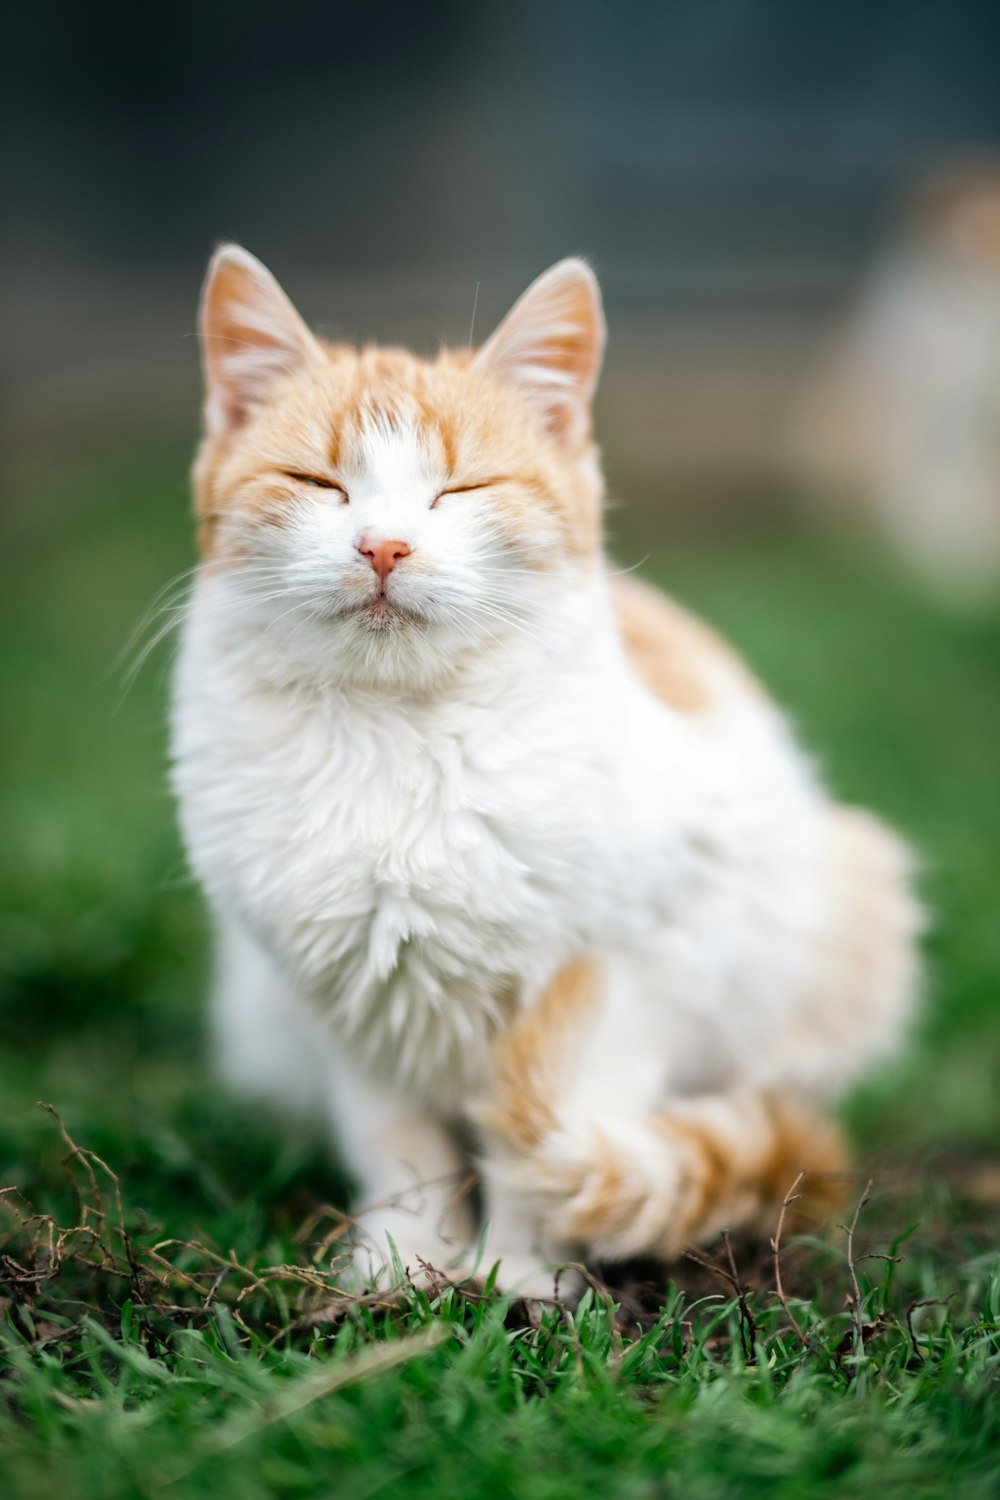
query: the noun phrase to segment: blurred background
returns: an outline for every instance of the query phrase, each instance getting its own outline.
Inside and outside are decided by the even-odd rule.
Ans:
[[[1000,9],[990,3],[881,0],[822,7],[781,0],[650,3],[260,3],[177,0],[150,13],[112,1],[18,7],[6,20],[2,244],[4,424],[0,697],[1,1176],[29,1182],[44,1151],[31,1106],[42,1092],[102,1150],[143,1166],[148,1195],[196,1191],[218,1205],[237,1179],[299,1181],[265,1130],[207,1090],[200,1026],[207,957],[199,901],[187,882],[165,790],[164,718],[170,638],[150,654],[126,693],[121,664],[172,617],[147,611],[158,591],[192,563],[186,473],[199,419],[196,300],[206,258],[219,239],[236,238],[269,264],[309,321],[336,337],[436,344],[484,336],[534,274],[568,252],[590,257],[604,285],[611,336],[597,419],[609,478],[612,545],[730,633],[789,708],[841,795],[875,805],[918,843],[932,921],[926,1014],[908,1057],[849,1109],[866,1153],[906,1164],[930,1149],[979,1205],[1000,1206],[1000,922],[1000,87]]]

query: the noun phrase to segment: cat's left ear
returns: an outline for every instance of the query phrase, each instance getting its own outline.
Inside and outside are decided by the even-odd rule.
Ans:
[[[205,425],[210,436],[223,436],[241,426],[255,406],[267,400],[274,384],[309,361],[321,358],[317,342],[273,276],[259,260],[235,244],[223,245],[212,257],[202,292],[199,321],[205,388]]]
[[[533,282],[476,355],[476,363],[490,368],[520,388],[536,404],[552,434],[571,448],[577,448],[589,437],[591,401],[597,384],[605,341],[605,324],[599,288],[593,272],[584,261],[572,257],[557,263]]]

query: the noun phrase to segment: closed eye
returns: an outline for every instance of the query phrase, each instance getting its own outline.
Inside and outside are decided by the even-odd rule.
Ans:
[[[339,483],[324,476],[294,469],[282,469],[281,472],[283,476],[297,483],[317,488],[335,491],[341,495],[344,504],[349,503],[349,498],[347,493]]]
[[[431,504],[431,510],[436,507],[441,498],[446,496],[474,492],[494,487],[505,482],[502,477],[494,477],[485,480],[456,485],[450,485],[438,492]]]

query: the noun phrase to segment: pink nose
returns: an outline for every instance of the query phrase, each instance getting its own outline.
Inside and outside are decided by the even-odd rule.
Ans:
[[[411,554],[411,549],[404,541],[396,539],[374,539],[365,533],[358,544],[357,549],[361,555],[368,559],[372,568],[383,584],[388,576],[402,559]]]

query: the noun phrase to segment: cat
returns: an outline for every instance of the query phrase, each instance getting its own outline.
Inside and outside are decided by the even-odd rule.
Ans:
[[[202,559],[185,617],[172,697],[172,774],[189,861],[214,913],[217,961],[213,1008],[219,1063],[231,1084],[291,1111],[325,1115],[359,1191],[356,1276],[383,1285],[401,1263],[412,1277],[491,1265],[502,1288],[551,1297],[561,1263],[677,1254],[684,1244],[756,1221],[807,1167],[820,1185],[844,1166],[827,1102],[897,1044],[915,998],[917,914],[906,847],[870,815],[832,804],[781,715],[739,659],[706,627],[635,577],[615,575],[602,552],[602,479],[590,416],[605,340],[599,286],[585,261],[565,259],[534,282],[483,346],[422,359],[400,349],[321,344],[265,268],[241,247],[223,246],[211,262],[200,308],[206,427],[193,475]],[[481,1225],[467,1191],[470,1141],[481,1178]]]

